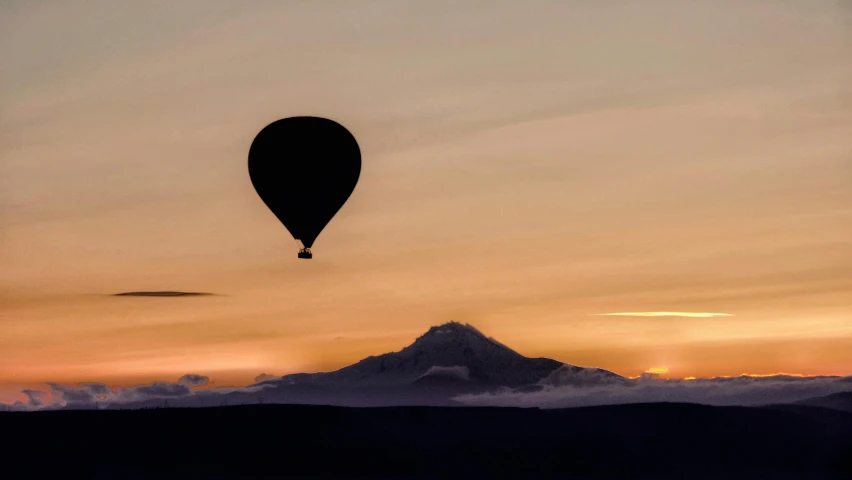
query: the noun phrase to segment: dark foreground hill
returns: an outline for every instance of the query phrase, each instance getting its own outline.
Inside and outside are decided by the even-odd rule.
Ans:
[[[288,405],[259,405],[209,408],[94,411],[50,411],[0,414],[4,471],[30,472],[43,479],[55,473],[76,478],[286,478],[310,476],[458,478],[537,478],[852,478],[852,414],[805,405],[781,408],[729,407],[658,403],[551,410],[504,408],[466,408],[414,407],[356,408]]]

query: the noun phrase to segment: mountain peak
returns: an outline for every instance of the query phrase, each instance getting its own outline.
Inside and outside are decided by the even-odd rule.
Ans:
[[[440,331],[469,331],[477,333],[484,336],[480,331],[473,326],[469,324],[465,323],[461,323],[453,320],[448,322],[441,325],[436,326],[432,326],[427,332],[428,333]]]
[[[469,335],[483,339],[489,339],[485,335],[473,326],[469,324],[455,321],[451,321],[440,325],[431,327],[422,335],[418,339],[426,337],[454,335]]]
[[[328,374],[328,378],[364,383],[397,384],[410,384],[425,375],[429,376],[438,372],[432,367],[440,367],[441,371],[467,371],[466,377],[471,381],[512,387],[537,382],[556,370],[563,363],[554,360],[528,358],[487,336],[471,325],[452,321],[431,328],[402,350],[373,357],[369,357],[355,364]]]

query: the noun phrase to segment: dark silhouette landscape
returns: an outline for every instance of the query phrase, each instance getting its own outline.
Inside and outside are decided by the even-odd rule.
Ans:
[[[812,406],[718,407],[691,404],[657,403],[548,410],[509,408],[397,407],[367,408],[290,405],[260,405],[182,409],[150,409],[130,411],[51,411],[0,415],[5,438],[12,440],[3,448],[6,468],[25,464],[42,474],[75,472],[81,478],[287,478],[324,475],[417,477],[530,478],[848,478],[852,473],[852,413]],[[31,455],[36,447],[45,464],[33,466]]]

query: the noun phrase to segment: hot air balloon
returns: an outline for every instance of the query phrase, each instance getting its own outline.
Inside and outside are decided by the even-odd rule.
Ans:
[[[248,157],[248,168],[251,181],[258,195],[294,238],[303,244],[297,258],[312,259],[311,248],[320,233],[349,198],[359,179],[361,167],[361,156],[359,147],[354,137],[345,127],[334,121],[320,117],[301,116],[281,119],[268,125],[259,132],[251,144]]]

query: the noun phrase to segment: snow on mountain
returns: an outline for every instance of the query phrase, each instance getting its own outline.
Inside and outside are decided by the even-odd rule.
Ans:
[[[424,374],[419,377],[421,379],[428,376],[436,376],[456,378],[462,380],[470,380],[470,375],[468,367],[460,366],[445,367],[439,366],[432,366]]]

